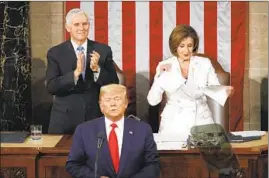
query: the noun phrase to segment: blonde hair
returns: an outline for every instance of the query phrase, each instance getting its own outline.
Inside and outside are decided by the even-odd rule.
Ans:
[[[124,85],[118,84],[107,84],[109,85],[105,85],[100,88],[99,101],[102,98],[105,93],[117,92],[118,93],[123,93],[123,94],[127,100],[127,89]]]
[[[185,39],[189,37],[192,38],[194,43],[193,50],[192,52],[196,53],[198,51],[199,43],[199,38],[195,29],[188,25],[180,24],[175,27],[171,33],[169,39],[169,45],[171,53],[175,56],[178,56],[177,51],[177,49],[180,43]]]

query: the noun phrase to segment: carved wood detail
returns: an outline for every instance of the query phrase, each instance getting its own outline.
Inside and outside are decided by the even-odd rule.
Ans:
[[[4,167],[0,168],[0,178],[27,178],[27,169],[24,167]]]

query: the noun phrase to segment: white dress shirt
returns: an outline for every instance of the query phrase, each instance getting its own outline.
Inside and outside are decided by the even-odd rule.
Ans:
[[[87,44],[88,40],[87,40],[81,45],[76,44],[72,39],[71,41],[72,45],[75,51],[76,55],[78,55],[79,51],[76,49],[80,46],[82,46],[84,49],[84,53],[85,57],[86,60],[87,59],[87,55],[86,57],[87,53]],[[86,61],[85,59],[85,63],[84,63],[86,66]]]
[[[82,46],[84,49],[85,60],[84,61],[85,71],[86,73],[86,68],[87,68],[86,64],[87,58],[87,46],[88,40],[87,40],[81,45],[76,44],[71,38],[71,42],[73,47],[76,54],[77,56],[79,52],[77,49],[79,46]],[[100,73],[100,66],[97,72],[93,72],[94,76],[94,80],[95,82],[98,78]],[[77,82],[78,81],[75,81],[75,85]]]
[[[106,129],[107,139],[109,142],[109,136],[112,129],[111,124],[114,123],[118,126],[115,128],[115,132],[117,136],[118,143],[119,153],[119,158],[121,155],[121,151],[123,140],[124,123],[124,118],[123,118],[116,122],[112,122],[112,121],[105,117],[105,125]]]

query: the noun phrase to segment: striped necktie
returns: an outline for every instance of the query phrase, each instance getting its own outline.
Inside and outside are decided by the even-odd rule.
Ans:
[[[82,59],[83,69],[82,73],[83,81],[85,78],[85,74],[86,62],[84,50],[85,50],[83,46],[78,46],[77,48],[78,52],[82,52],[84,55],[83,54],[84,57]]]

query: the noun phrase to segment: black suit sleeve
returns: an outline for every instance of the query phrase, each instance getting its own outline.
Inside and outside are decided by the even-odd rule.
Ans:
[[[101,69],[99,76],[96,82],[100,85],[102,86],[105,85],[112,83],[119,83],[119,80],[117,76],[116,70],[114,66],[113,61],[112,52],[110,47],[108,47],[107,54],[103,64],[99,63],[99,65]]]
[[[63,75],[61,75],[60,68],[58,61],[56,60],[57,56],[52,50],[49,50],[47,54],[47,59],[48,61],[46,75],[46,84],[47,90],[50,94],[55,95],[60,95],[66,93],[67,93],[71,90],[73,90],[75,86],[74,79],[74,75],[73,71],[67,73]]]
[[[151,178],[158,178],[160,175],[160,165],[159,156],[157,151],[157,147],[153,137],[152,131],[150,127],[151,126],[147,126],[147,134],[145,142],[144,151],[144,166],[142,170],[136,174],[130,177],[131,178],[146,178],[144,177]]]

